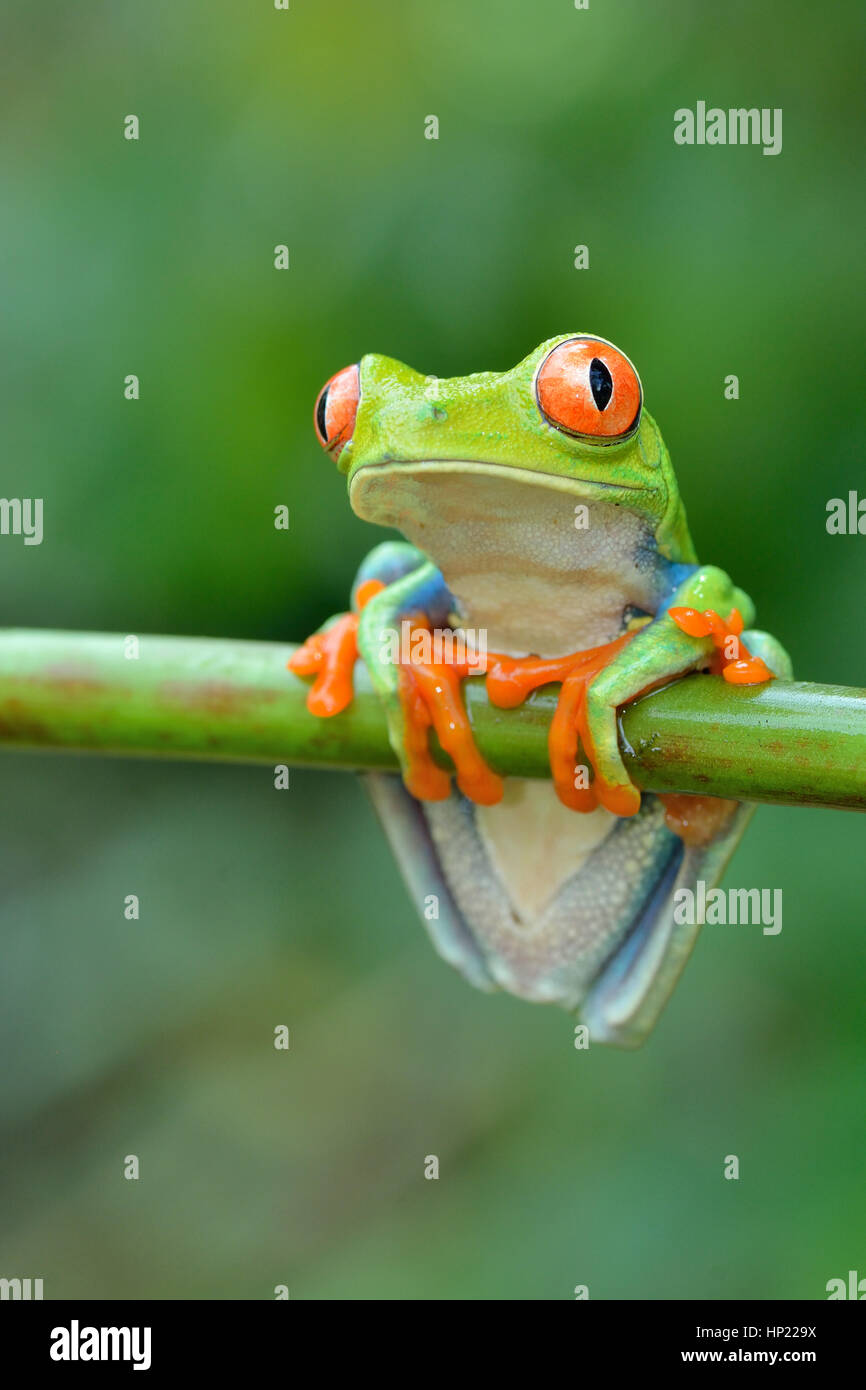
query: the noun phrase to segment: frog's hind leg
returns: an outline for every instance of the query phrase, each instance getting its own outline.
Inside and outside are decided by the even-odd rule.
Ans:
[[[383,773],[368,773],[362,779],[378,814],[409,893],[438,953],[474,986],[487,991],[495,989],[496,985],[483,956],[453,897],[444,868],[432,841],[422,805],[406,790],[399,776]]]
[[[671,992],[696,939],[699,925],[674,920],[675,893],[703,878],[711,887],[721,874],[753,808],[730,802],[722,833],[707,846],[689,846],[669,828],[662,799],[645,794],[638,815],[620,819],[601,807],[577,817],[553,796],[548,783],[510,779],[502,803],[489,807],[476,805],[454,788],[446,801],[419,804],[393,775],[371,774],[365,778],[416,909],[440,955],[480,989],[503,989],[527,1000],[579,1010],[593,1040],[626,1047],[639,1045],[651,1030]]]
[[[719,882],[756,806],[749,804],[686,796],[645,798],[660,801],[666,806],[666,824],[687,840],[678,854],[645,902],[632,930],[597,977],[581,1007],[581,1019],[588,1025],[591,1038],[627,1047],[640,1045],[652,1030],[688,959],[701,926],[697,921],[677,921],[677,916],[688,918],[686,894],[682,895],[678,914],[676,893],[687,889],[695,896],[697,884],[703,882],[707,893]],[[780,680],[792,679],[791,657],[772,635],[753,629],[743,634],[751,653],[759,657]],[[690,827],[701,838],[701,827],[711,836],[706,843],[688,844]]]
[[[690,890],[694,906],[698,881],[704,882],[707,893],[719,881],[755,807],[737,802],[722,833],[707,846],[684,846],[672,859],[645,902],[631,931],[595,980],[580,1009],[580,1018],[588,1027],[591,1040],[627,1047],[639,1046],[652,1031],[690,955],[702,923],[694,920],[697,912],[684,910],[689,900],[681,890]]]

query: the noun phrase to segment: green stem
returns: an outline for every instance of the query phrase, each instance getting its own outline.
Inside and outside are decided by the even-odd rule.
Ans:
[[[309,685],[285,669],[294,647],[281,644],[201,638],[141,637],[137,659],[124,655],[129,640],[117,635],[9,630],[0,633],[0,747],[290,764],[349,769],[392,769],[396,766],[380,705],[360,664],[356,669],[356,699],[345,713],[325,721],[310,715],[304,703]],[[630,775],[642,789],[710,794],[756,801],[866,809],[866,691],[794,682],[735,688],[718,677],[692,676],[647,696],[620,712],[621,741]],[[482,678],[466,682],[467,705],[481,753],[499,773],[535,777],[548,776],[546,736],[558,688],[539,690],[518,710],[502,712],[488,703]]]

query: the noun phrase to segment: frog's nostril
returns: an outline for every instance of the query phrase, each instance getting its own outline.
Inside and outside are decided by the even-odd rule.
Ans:
[[[360,377],[358,365],[352,365],[335,374],[322,389],[317,399],[314,411],[314,420],[317,436],[323,447],[336,459],[353,434],[360,393]]]

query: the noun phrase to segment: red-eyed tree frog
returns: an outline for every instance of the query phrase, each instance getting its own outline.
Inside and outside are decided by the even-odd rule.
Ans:
[[[578,1010],[591,1039],[635,1046],[650,1032],[688,957],[699,926],[676,921],[675,891],[718,880],[753,808],[730,800],[640,793],[627,776],[618,741],[617,708],[651,688],[695,670],[714,670],[736,684],[791,676],[789,657],[773,637],[750,629],[754,605],[720,568],[698,565],[671,462],[631,361],[610,342],[589,334],[564,334],[544,342],[512,370],[444,380],[422,375],[397,360],[373,354],[332,376],[315,403],[318,440],[347,478],[350,504],[361,518],[399,530],[407,540],[381,543],[362,563],[352,590],[352,612],[330,619],[291,659],[295,673],[315,676],[307,704],[320,717],[333,716],[351,702],[353,665],[360,654],[381,697],[402,775],[368,774],[370,789],[411,891],[439,952],[475,985]],[[470,658],[446,658],[432,645],[418,657],[394,639],[407,622],[412,636],[463,633],[484,634],[487,691],[492,703],[512,707],[545,683],[561,686],[549,740],[552,782],[496,776],[477,751],[460,692]],[[455,764],[453,779],[434,762],[427,748],[431,725]]]

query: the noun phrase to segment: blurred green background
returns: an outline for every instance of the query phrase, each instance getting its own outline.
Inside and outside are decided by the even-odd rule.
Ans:
[[[342,480],[314,440],[310,411],[321,382],[367,350],[384,351],[438,376],[507,367],[554,332],[588,329],[615,340],[636,362],[677,467],[700,557],[730,569],[807,679],[866,686],[863,616],[866,538],[826,535],[825,502],[863,484],[863,6],[789,4],[619,0],[576,12],[570,0],[296,1],[283,13],[266,0],[83,1],[24,7],[7,17],[3,115],[3,495],[45,498],[45,543],[0,539],[2,624],[298,640],[345,603],[355,566],[380,535],[351,515]],[[473,991],[432,953],[355,778],[297,773],[279,795],[268,770],[5,754],[0,831],[3,871],[0,1276],[44,1277],[46,1296],[267,1298],[284,1282],[294,1298],[569,1298],[579,1282],[596,1298],[823,1297],[826,1280],[866,1266],[863,820],[851,814],[762,808],[726,881],[784,889],[783,933],[708,928],[656,1034],[640,1053],[575,1052],[568,1015]],[[696,103],[784,108],[784,149],[675,147],[672,112]],[[141,895],[141,921],[124,921],[123,897]],[[740,1156],[740,1182],[722,1180],[725,1154]],[[292,1028],[288,1055],[271,1045],[277,1023]],[[140,375],[141,401],[123,400],[123,377]],[[278,502],[292,508],[288,534],[271,525]],[[273,246],[290,245],[291,270],[273,269]],[[424,1155],[440,1156],[440,1181],[423,1180]],[[138,144],[121,138],[128,113],[142,122]],[[741,400],[723,399],[723,377],[740,376]],[[573,269],[575,244],[590,246],[590,270]],[[141,1181],[122,1178],[128,1153],[140,1158]],[[424,139],[426,115],[440,117],[440,140]]]

